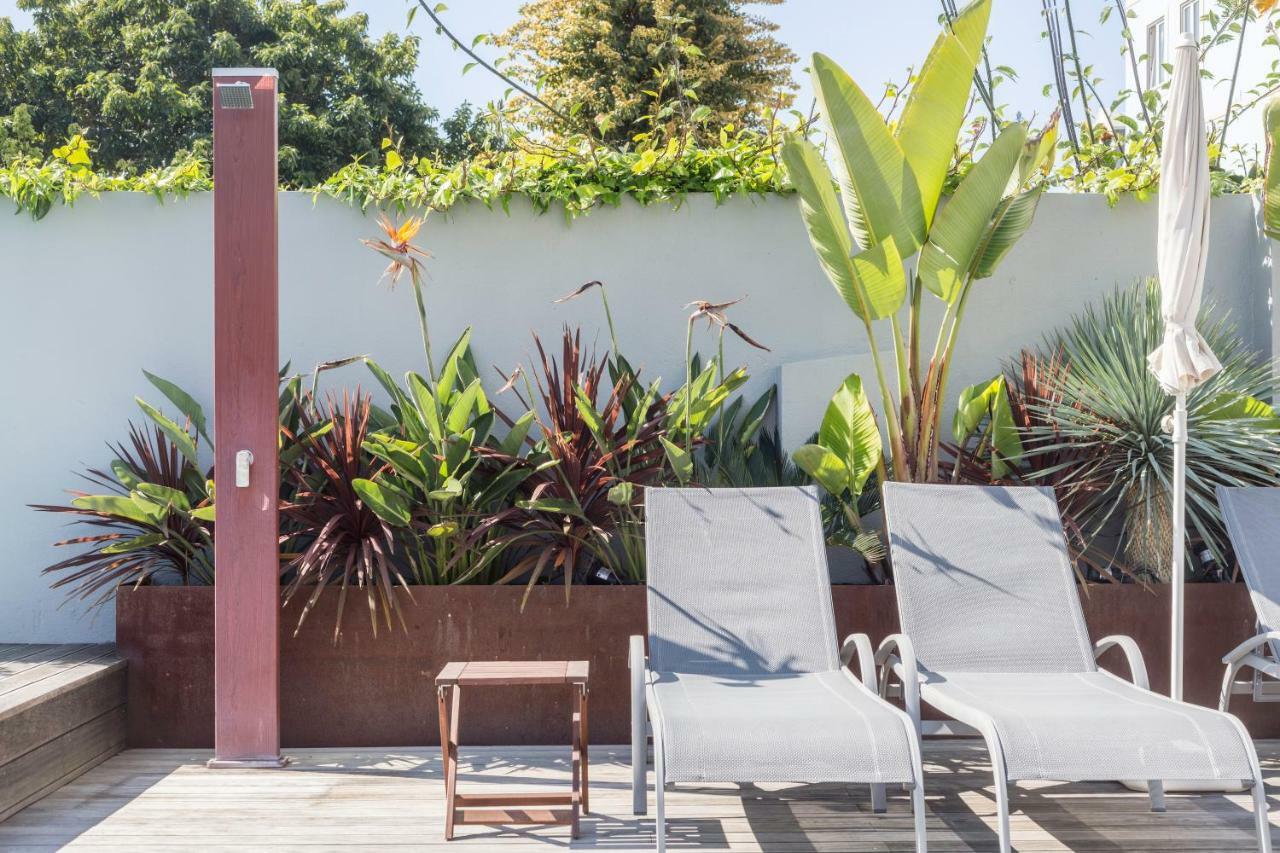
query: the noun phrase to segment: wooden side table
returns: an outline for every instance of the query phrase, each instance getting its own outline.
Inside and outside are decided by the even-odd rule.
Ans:
[[[588,688],[589,666],[588,661],[487,661],[483,662],[448,662],[436,678],[441,743],[444,763],[446,792],[445,840],[453,840],[455,824],[505,825],[532,824],[569,825],[573,839],[579,837],[579,813],[589,813],[588,786]],[[572,784],[570,792],[545,794],[535,793],[460,794],[456,791],[460,702],[462,688],[473,686],[556,685],[568,685],[573,688],[572,735]]]

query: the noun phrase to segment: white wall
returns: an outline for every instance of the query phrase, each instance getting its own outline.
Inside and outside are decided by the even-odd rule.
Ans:
[[[59,555],[49,544],[71,534],[57,517],[32,512],[24,504],[60,502],[84,465],[104,465],[110,458],[104,443],[124,439],[127,421],[140,418],[133,396],[162,401],[141,375],[144,367],[181,384],[207,404],[211,397],[211,198],[208,194],[160,206],[148,197],[116,194],[53,211],[43,223],[22,216],[0,217],[0,448],[0,642],[102,639],[113,635],[110,607],[91,619],[50,589],[38,571]],[[509,368],[529,355],[531,328],[554,340],[562,323],[582,323],[603,348],[609,344],[598,302],[592,297],[556,307],[550,300],[595,277],[607,282],[622,349],[650,375],[681,380],[687,302],[749,297],[732,311],[734,321],[774,350],[766,354],[730,342],[730,353],[753,371],[753,393],[778,380],[784,364],[782,419],[792,441],[804,439],[843,372],[841,359],[866,360],[867,349],[860,327],[823,277],[809,247],[793,199],[737,200],[719,208],[699,197],[678,211],[628,204],[567,223],[559,213],[540,216],[515,203],[511,217],[474,206],[430,219],[421,240],[434,255],[427,294],[433,333],[441,350],[470,322],[478,363]],[[1111,210],[1096,196],[1046,196],[1033,230],[1010,255],[998,276],[982,284],[970,305],[951,391],[995,373],[1003,359],[1028,346],[1092,298],[1154,271],[1155,205],[1126,202]],[[376,233],[375,219],[336,202],[288,192],[281,196],[281,352],[301,368],[340,356],[369,353],[395,374],[422,366],[415,314],[407,283],[392,291],[377,282],[383,263],[357,240]],[[1270,351],[1269,276],[1249,197],[1216,201],[1208,293],[1231,307],[1258,348]],[[334,373],[335,382],[374,386],[363,366]],[[714,340],[704,332],[700,338],[709,352]]]
[[[1219,128],[1226,113],[1229,97],[1235,106],[1250,103],[1256,97],[1249,91],[1264,84],[1280,56],[1275,44],[1263,44],[1268,33],[1263,21],[1254,15],[1246,27],[1236,87],[1232,98],[1230,88],[1238,45],[1236,39],[1213,48],[1203,57],[1202,70],[1210,72],[1212,78],[1204,81],[1202,89],[1207,120]],[[1173,51],[1182,32],[1180,10],[1189,0],[1130,0],[1127,7],[1132,16],[1129,25],[1139,57],[1147,53],[1148,27],[1158,19],[1164,19],[1166,37],[1165,54],[1167,62],[1173,63]],[[1266,98],[1259,104],[1235,117],[1227,129],[1227,146],[1242,145],[1255,152],[1255,157],[1261,160],[1265,147],[1262,111],[1267,102]],[[1220,0],[1198,0],[1202,15],[1213,8],[1221,13]],[[1131,63],[1125,58],[1125,88],[1135,90]],[[1135,96],[1128,99],[1126,113],[1139,118],[1141,112]],[[1139,61],[1143,89],[1147,87],[1147,63]],[[1199,37],[1211,35],[1209,22],[1201,19]]]

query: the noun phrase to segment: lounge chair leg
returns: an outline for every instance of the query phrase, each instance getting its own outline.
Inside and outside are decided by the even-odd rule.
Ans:
[[[632,767],[633,813],[637,815],[644,815],[647,811],[646,773],[647,769],[647,745],[646,720],[647,714],[644,677],[644,652],[643,637],[633,636],[630,642],[631,692],[631,753]]]
[[[1271,853],[1270,830],[1265,784],[1259,773],[1253,787],[1254,809],[1258,835],[1258,846],[1260,853]]]
[[[918,781],[912,788],[912,803],[915,833],[916,837],[916,853],[927,853],[926,810],[922,783]]]
[[[887,804],[886,787],[882,784],[870,784],[871,794],[872,809],[874,813],[885,813],[887,810]]]
[[[998,817],[998,836],[1000,853],[1011,853],[1011,846],[1009,812],[1009,800],[1007,772],[1002,748],[997,735],[993,729],[984,729],[983,735],[988,749],[992,767]]]
[[[654,759],[655,765],[655,832],[657,853],[666,853],[666,836],[664,801],[665,784],[664,777],[664,764],[661,745],[655,737]]]
[[[1152,812],[1166,812],[1166,806],[1162,781],[1158,780],[1148,780],[1148,788]]]

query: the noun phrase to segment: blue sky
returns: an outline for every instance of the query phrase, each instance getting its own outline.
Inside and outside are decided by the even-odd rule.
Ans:
[[[788,0],[783,5],[755,9],[781,26],[777,36],[801,57],[794,74],[802,88],[797,104],[809,105],[810,95],[803,69],[811,52],[820,51],[835,57],[870,93],[890,79],[900,80],[906,67],[920,62],[937,32],[938,0]],[[1005,88],[1003,100],[1025,116],[1045,116],[1052,108],[1052,99],[1042,95],[1043,85],[1051,80],[1051,66],[1039,1],[1033,0],[994,0],[991,54],[993,63],[1014,67],[1021,79]],[[412,26],[423,41],[418,83],[429,102],[446,112],[465,100],[481,104],[502,93],[503,85],[479,68],[462,75],[467,58],[435,33],[425,15],[419,14]],[[1108,96],[1120,87],[1123,75],[1118,26],[1114,18],[1105,26],[1099,25],[1099,11],[1113,0],[1073,0],[1076,27],[1082,31],[1080,51],[1106,79]],[[444,16],[450,28],[467,41],[477,33],[502,31],[517,18],[521,0],[450,0]],[[368,13],[372,32],[405,32],[408,0],[348,0],[349,8]],[[11,15],[20,26],[30,19],[16,9],[16,0],[0,0],[0,16]],[[489,58],[495,55],[494,49],[482,49]]]

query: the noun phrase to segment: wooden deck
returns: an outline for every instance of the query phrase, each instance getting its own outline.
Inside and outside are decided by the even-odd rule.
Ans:
[[[207,770],[202,752],[131,750],[120,754],[0,824],[0,849],[9,853],[63,849],[110,851],[327,850],[525,851],[563,849],[652,850],[653,817],[632,816],[626,749],[593,749],[591,814],[583,819],[581,839],[570,844],[566,828],[460,827],[456,841],[444,843],[441,764],[437,750],[293,750],[289,769],[272,771]],[[786,851],[905,851],[913,848],[907,795],[891,794],[888,815],[871,814],[867,790],[860,786],[683,786],[667,796],[671,850]],[[1014,848],[1021,851],[1253,851],[1252,815],[1246,795],[1170,796],[1167,814],[1151,814],[1145,797],[1113,784],[1019,784],[1013,795]],[[931,851],[994,850],[994,807],[984,749],[969,742],[929,742],[925,755]],[[508,791],[566,785],[568,750],[545,747],[470,748],[462,747],[459,784],[468,791]],[[1280,794],[1280,741],[1260,744],[1266,771]]]
[[[112,645],[66,645],[0,644],[0,821],[121,750],[125,740],[125,666]]]

